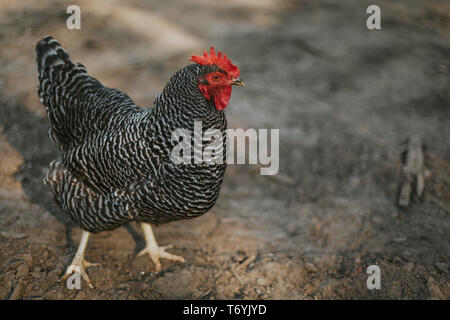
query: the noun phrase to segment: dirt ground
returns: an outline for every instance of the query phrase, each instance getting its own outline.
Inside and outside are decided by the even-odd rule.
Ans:
[[[277,1],[273,0],[191,1],[77,1],[81,8],[81,30],[67,30],[66,23],[68,1],[1,1],[0,8],[0,297],[6,299],[430,299],[450,299],[450,225],[450,119],[449,88],[450,47],[450,7],[447,1],[375,1],[381,8],[382,30],[370,31],[366,29],[366,8],[374,1]],[[154,230],[159,244],[174,244],[171,252],[185,256],[186,263],[163,262],[163,272],[153,273],[153,264],[147,256],[136,257],[144,242],[140,228],[135,224],[92,236],[87,249],[87,260],[102,264],[87,270],[95,288],[90,290],[83,281],[81,290],[69,290],[59,280],[75,252],[81,232],[53,203],[42,179],[45,168],[57,155],[56,147],[49,141],[44,110],[38,99],[34,46],[38,39],[47,34],[54,36],[65,46],[74,61],[83,63],[91,74],[104,84],[127,92],[139,105],[150,106],[170,76],[188,63],[187,58],[213,45],[227,53],[239,67],[247,87],[234,89],[227,113],[232,128],[280,128],[280,170],[277,176],[260,176],[258,167],[253,165],[232,165],[228,167],[220,198],[212,210],[200,218],[163,225]],[[424,140],[426,173],[425,194],[406,210],[397,208],[396,200],[402,165],[400,161],[401,145],[414,132]],[[381,270],[381,289],[369,290],[366,285],[368,265],[378,265]]]

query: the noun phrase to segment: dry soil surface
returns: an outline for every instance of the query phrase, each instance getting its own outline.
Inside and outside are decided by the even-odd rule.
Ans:
[[[377,1],[382,11],[382,30],[368,31],[365,25],[368,1],[216,1],[196,0],[187,4],[181,1],[79,1],[82,14],[82,30],[67,30],[66,1],[20,1],[3,1],[0,5],[0,297],[7,299],[301,299],[449,299],[450,128],[449,104],[450,10],[448,1]],[[153,265],[147,256],[135,257],[144,244],[139,226],[132,224],[91,237],[86,258],[102,265],[87,270],[95,288],[90,290],[83,281],[81,290],[70,290],[59,280],[75,252],[81,232],[53,203],[42,178],[48,163],[57,157],[56,147],[49,141],[44,110],[38,99],[34,46],[46,34],[54,35],[66,48],[74,61],[83,63],[91,74],[106,85],[124,90],[140,105],[151,106],[155,96],[174,72],[186,65],[190,56],[214,45],[226,52],[240,68],[248,87],[235,89],[227,113],[232,128],[280,128],[280,170],[277,176],[261,176],[257,165],[232,165],[228,167],[220,198],[212,210],[200,218],[172,223],[155,228],[156,237],[160,244],[174,244],[171,252],[185,256],[186,263],[163,262],[163,271],[155,275]],[[396,200],[402,165],[400,158],[402,144],[413,132],[423,138],[425,146],[426,185],[423,198],[415,200],[408,210],[398,209]],[[366,285],[368,265],[378,265],[381,270],[381,290],[369,290]]]

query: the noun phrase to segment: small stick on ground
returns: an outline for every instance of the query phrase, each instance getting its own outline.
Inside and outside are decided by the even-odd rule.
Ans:
[[[253,254],[246,259],[246,260],[236,267],[233,269],[238,270],[245,270],[249,264],[255,260],[256,256],[257,255]]]
[[[235,276],[242,286],[244,283],[237,273],[232,269],[231,270],[232,274]]]
[[[420,137],[416,136],[412,136],[409,140],[407,145],[404,167],[403,166],[404,179],[401,185],[400,190],[398,201],[398,205],[402,207],[408,207],[410,203],[411,195],[413,191],[413,186],[415,186],[415,190],[414,192],[419,198],[422,194],[424,189],[424,160],[422,147],[422,143]]]

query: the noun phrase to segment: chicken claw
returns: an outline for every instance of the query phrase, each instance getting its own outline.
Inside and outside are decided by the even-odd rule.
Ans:
[[[95,263],[91,263],[85,260],[84,257],[85,252],[89,235],[89,232],[83,231],[82,237],[76,254],[71,263],[67,269],[63,277],[61,278],[62,282],[65,282],[69,276],[73,274],[74,272],[80,274],[85,281],[92,290],[93,286],[86,272],[86,268],[94,266],[98,266],[101,264]]]
[[[146,223],[141,223],[141,226],[144,232],[144,236],[146,241],[146,245],[144,249],[139,252],[138,257],[148,253],[155,265],[156,272],[159,272],[162,268],[160,260],[162,258],[167,259],[173,261],[185,262],[185,259],[181,256],[174,255],[167,252],[165,250],[173,247],[173,245],[158,246],[155,239],[150,225]]]

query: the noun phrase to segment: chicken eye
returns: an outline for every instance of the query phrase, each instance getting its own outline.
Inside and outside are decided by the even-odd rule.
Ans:
[[[215,81],[218,81],[220,78],[220,76],[216,75],[215,75],[211,78]]]

